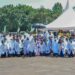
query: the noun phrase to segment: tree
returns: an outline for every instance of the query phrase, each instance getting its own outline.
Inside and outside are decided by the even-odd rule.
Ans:
[[[62,5],[60,4],[62,3],[56,3],[53,7],[52,9],[53,13],[53,18],[55,19],[62,13],[63,9]]]
[[[53,6],[52,10],[48,9],[46,9],[42,6],[41,8],[35,9],[30,6],[24,5],[16,5],[18,6],[8,5],[0,8],[0,32],[1,32],[6,29],[8,32],[19,31],[17,32],[22,31],[30,31],[31,30],[31,26],[35,23],[41,23],[46,25],[47,24],[51,22],[57,18],[62,12],[62,7],[60,3],[57,3]]]

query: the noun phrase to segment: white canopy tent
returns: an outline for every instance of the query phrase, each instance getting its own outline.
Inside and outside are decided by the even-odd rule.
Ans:
[[[75,10],[74,12],[73,8],[70,8],[68,9],[61,15],[54,21],[51,23],[47,25],[46,26],[47,29],[50,30],[62,30],[60,29],[65,30],[74,30],[75,28]]]

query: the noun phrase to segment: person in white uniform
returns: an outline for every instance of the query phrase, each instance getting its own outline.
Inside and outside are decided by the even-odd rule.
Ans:
[[[29,44],[29,40],[28,36],[25,40],[24,38],[23,47],[24,52],[23,50],[24,53],[24,56],[28,56],[29,54],[28,46]]]
[[[68,41],[70,41],[66,38],[64,38],[64,43],[63,41],[64,45],[64,51],[66,57],[67,55],[68,47],[67,49]]]
[[[33,36],[29,37],[29,40],[30,38],[28,47],[29,53],[30,58],[31,56],[35,56],[35,49],[34,51],[35,47],[35,42]]]
[[[62,39],[61,38],[59,45],[59,55],[60,57],[64,57],[64,56],[65,51],[64,53],[65,49],[64,51],[65,46],[64,48],[64,43]]]
[[[59,52],[58,43],[56,39],[55,38],[52,44],[53,56],[58,57]]]
[[[40,55],[43,56],[45,55],[46,47],[46,45],[44,41],[42,39],[40,46]]]
[[[18,56],[20,56],[20,52],[19,41],[17,38],[14,43],[15,48],[14,46],[15,51],[15,55]]]
[[[73,53],[73,48],[71,39],[68,43],[67,47],[68,49],[68,57],[73,57],[74,56]]]
[[[9,50],[8,48],[9,52],[8,56],[10,57],[15,56],[15,43],[14,39],[11,39],[10,43],[9,41]]]
[[[35,49],[34,52],[35,50],[35,55],[39,56],[40,54],[40,48],[41,40],[39,39],[40,40],[35,40]]]
[[[49,37],[48,41],[47,42],[47,49],[50,54],[52,53],[52,37]]]
[[[4,41],[2,41],[0,47],[0,57],[6,57],[6,52],[7,48],[5,44],[4,45]]]
[[[72,44],[73,50],[73,54],[75,57],[75,39],[72,39]]]

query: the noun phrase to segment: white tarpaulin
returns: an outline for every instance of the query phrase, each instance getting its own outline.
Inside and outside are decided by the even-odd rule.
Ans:
[[[46,28],[52,30],[63,29],[64,30],[75,29],[75,11],[72,9],[74,8],[70,8],[68,9],[61,15],[54,21],[51,23],[47,25],[46,24]]]

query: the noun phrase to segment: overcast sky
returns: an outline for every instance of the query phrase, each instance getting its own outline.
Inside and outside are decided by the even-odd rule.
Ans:
[[[51,9],[56,2],[60,2],[62,4],[63,8],[65,7],[67,0],[0,0],[0,7],[2,7],[2,6],[11,4],[15,5],[22,4],[26,4],[31,6],[35,8],[39,8],[40,6],[44,6],[46,8],[50,8]],[[75,4],[75,0],[69,0],[70,2],[70,6],[74,6]]]

